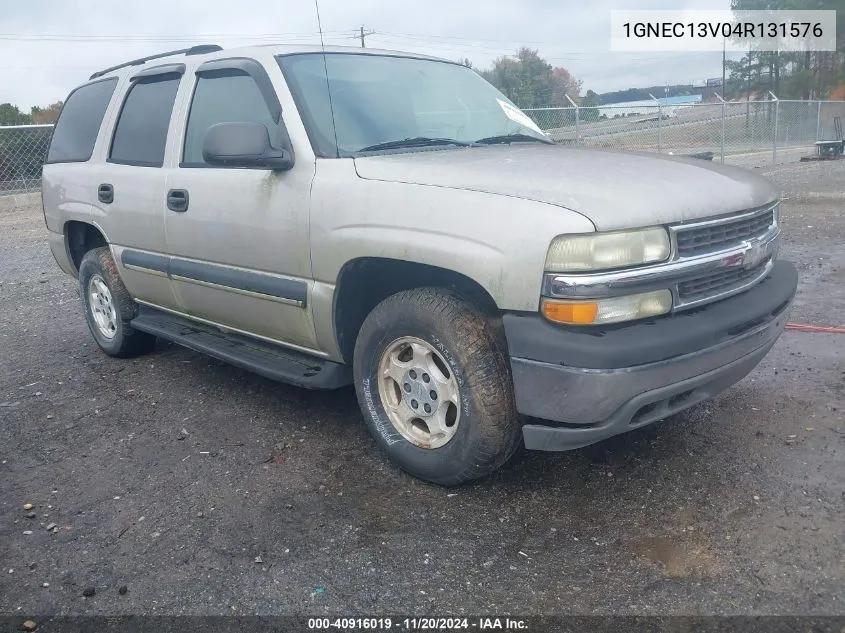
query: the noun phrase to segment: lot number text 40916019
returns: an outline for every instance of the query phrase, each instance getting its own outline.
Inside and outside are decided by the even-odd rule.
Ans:
[[[372,618],[309,618],[308,623],[309,630],[346,630],[350,631],[369,630],[433,631],[454,630],[467,630],[490,631],[501,630],[528,631],[528,623],[522,619],[491,617],[471,618],[459,617],[425,617],[403,618]]]

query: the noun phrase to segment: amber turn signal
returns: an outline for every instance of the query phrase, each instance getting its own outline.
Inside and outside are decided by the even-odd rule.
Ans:
[[[543,313],[546,318],[554,322],[570,324],[582,325],[593,324],[598,310],[598,304],[594,302],[578,303],[565,303],[546,301],[543,304]]]
[[[560,324],[576,325],[607,324],[635,320],[668,313],[672,308],[672,294],[668,289],[639,294],[581,301],[571,301],[544,299],[542,303],[542,314],[549,320]]]

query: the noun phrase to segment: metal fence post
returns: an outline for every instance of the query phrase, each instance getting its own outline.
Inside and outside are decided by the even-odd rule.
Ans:
[[[662,153],[662,108],[661,103],[653,94],[649,93],[649,97],[657,103],[658,111],[658,145],[657,149],[658,153]]]
[[[725,155],[725,143],[726,121],[726,102],[720,94],[714,93],[721,103],[721,130],[720,153],[720,162],[724,165]]]
[[[663,121],[662,112],[662,106],[658,101],[658,153],[662,153],[662,119]]]
[[[774,101],[775,105],[774,125],[773,134],[773,152],[772,165],[776,164],[777,156],[777,148],[778,126],[779,104],[779,99],[769,90],[769,94]]]
[[[576,138],[575,144],[576,146],[580,145],[580,113],[578,104],[571,99],[567,93],[565,96],[569,102],[575,109],[575,116]]]
[[[820,117],[822,105],[822,101],[820,99],[817,103],[818,107],[817,110],[816,133],[816,141],[821,141],[820,134]]]
[[[580,108],[576,105],[575,113],[576,119],[576,146],[579,146],[581,142],[580,139]]]

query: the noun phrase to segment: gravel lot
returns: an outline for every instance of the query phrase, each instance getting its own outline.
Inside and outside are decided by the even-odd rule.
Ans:
[[[524,453],[491,478],[453,491],[427,485],[399,472],[376,451],[361,422],[353,391],[314,393],[275,383],[164,342],[153,355],[127,361],[112,359],[98,351],[86,328],[74,281],[60,273],[47,249],[40,205],[0,210],[0,565],[0,614],[383,614],[387,613],[648,614],[845,614],[845,335],[786,332],[757,370],[719,398],[666,421],[586,449],[564,454]],[[783,165],[765,170],[786,192],[784,258],[797,262],[802,280],[792,322],[845,326],[845,162]],[[26,518],[24,503],[33,503],[35,518]]]

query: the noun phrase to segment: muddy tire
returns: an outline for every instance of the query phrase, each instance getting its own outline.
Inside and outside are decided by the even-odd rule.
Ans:
[[[422,288],[398,293],[382,301],[366,318],[356,342],[353,365],[357,396],[367,425],[379,446],[404,470],[417,477],[444,486],[458,485],[487,475],[505,463],[521,443],[521,427],[514,401],[511,377],[504,336],[500,328],[471,304],[455,294],[437,288]]]
[[[155,347],[155,336],[135,330],[130,324],[131,319],[137,315],[138,305],[133,301],[118,274],[115,263],[107,246],[89,250],[84,256],[79,268],[80,295],[84,304],[86,321],[94,339],[101,349],[110,356],[126,358],[149,352]]]

